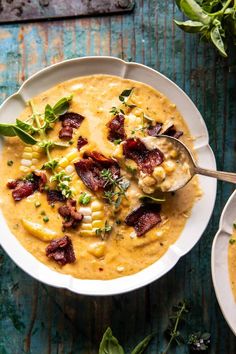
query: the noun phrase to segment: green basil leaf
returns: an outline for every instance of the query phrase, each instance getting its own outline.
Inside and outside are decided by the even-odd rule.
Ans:
[[[207,15],[201,7],[201,6],[196,3],[196,1],[192,0],[180,0],[180,8],[184,13],[184,14],[190,18],[190,20],[197,21],[202,23],[206,25],[210,24],[211,20],[211,17]]]
[[[57,114],[56,116],[53,109],[48,103],[45,108],[44,117],[45,121],[49,123],[51,123],[55,122],[58,118]]]
[[[143,339],[132,351],[131,354],[140,354],[144,353],[144,352],[147,348],[149,345],[151,340],[153,339],[153,335],[149,335]]]
[[[216,47],[222,56],[227,57],[227,53],[225,51],[225,47],[220,31],[219,26],[216,26],[212,28],[210,33],[211,39],[213,43]]]
[[[123,349],[116,338],[112,335],[112,331],[111,331],[110,327],[108,327],[104,334],[101,342],[99,348],[99,354],[124,354],[124,350]]]
[[[31,125],[18,119],[16,119],[16,125],[21,129],[27,132],[32,132],[33,130]]]
[[[204,26],[203,23],[196,21],[189,20],[184,22],[175,20],[174,21],[180,28],[186,32],[191,33],[195,33],[200,32],[203,26]]]
[[[26,132],[17,126],[14,126],[15,135],[17,135],[23,142],[27,144],[34,145],[38,142],[36,139]]]
[[[16,133],[14,129],[15,125],[13,124],[7,124],[1,123],[0,126],[0,135],[7,136],[11,137],[16,136]]]
[[[59,100],[53,107],[53,111],[56,116],[59,116],[65,114],[68,110],[70,103],[70,102],[72,99],[72,94],[71,96],[65,97]]]
[[[141,195],[139,198],[140,201],[144,203],[163,203],[167,200],[164,198],[156,198],[149,195],[144,194],[146,195]]]
[[[120,95],[120,96],[125,97],[129,97],[131,93],[133,90],[133,88],[129,89],[127,89],[123,91]]]

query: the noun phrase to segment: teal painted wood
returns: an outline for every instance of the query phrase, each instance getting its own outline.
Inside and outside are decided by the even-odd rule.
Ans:
[[[190,299],[192,303],[191,328],[197,330],[209,330],[212,334],[212,345],[211,354],[236,354],[236,341],[223,318],[216,300],[211,280],[210,257],[212,239],[218,227],[219,218],[222,208],[233,189],[232,186],[221,183],[218,187],[217,202],[211,221],[200,242],[176,267],[160,280],[140,290],[124,295],[105,298],[78,296],[67,291],[55,289],[39,283],[28,276],[15,265],[1,249],[0,256],[1,281],[0,286],[0,354],[19,354],[23,353],[42,354],[92,354],[97,353],[98,344],[104,330],[109,325],[128,351],[149,332],[157,332],[148,353],[159,353],[165,344],[163,332],[167,325],[167,317],[172,305],[184,298]],[[16,90],[25,78],[48,65],[67,58],[88,55],[112,55],[146,64],[173,79],[190,96],[201,112],[208,126],[211,145],[215,153],[219,169],[235,170],[236,89],[235,74],[228,74],[227,63],[207,44],[199,43],[198,37],[185,34],[175,27],[172,21],[173,17],[182,18],[173,1],[161,0],[137,0],[137,5],[132,15],[91,18],[53,22],[1,26],[0,33],[1,48],[0,59],[0,100],[2,101]],[[172,349],[171,353],[182,354],[188,353],[183,349]]]

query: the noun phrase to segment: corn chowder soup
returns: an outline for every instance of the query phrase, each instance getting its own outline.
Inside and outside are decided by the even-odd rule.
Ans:
[[[192,139],[187,126],[177,109],[163,94],[142,83],[116,77],[103,75],[76,78],[58,85],[32,99],[14,124],[0,124],[0,135],[6,135],[2,157],[1,207],[12,232],[26,249],[40,261],[59,272],[85,279],[110,279],[135,273],[143,269],[159,259],[178,238],[190,214],[194,203],[201,194],[196,177],[182,189],[174,193],[163,193],[166,178],[175,174],[180,163],[178,153],[172,149],[149,148],[142,139],[163,134],[180,138],[188,147],[192,148]],[[159,184],[161,188],[155,188]]]
[[[229,241],[228,255],[228,259],[229,271],[231,285],[235,300],[236,302],[236,278],[235,274],[236,264],[236,223],[234,223],[233,226],[233,230],[232,235]]]

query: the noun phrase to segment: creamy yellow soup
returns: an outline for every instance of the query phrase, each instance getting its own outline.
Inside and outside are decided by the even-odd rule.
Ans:
[[[236,276],[235,272],[236,266],[236,227],[233,227],[233,231],[230,241],[229,239],[228,256],[229,273],[230,277],[231,285],[235,300],[236,302]]]
[[[2,160],[1,179],[1,207],[10,229],[26,250],[31,253],[40,261],[56,271],[68,274],[81,279],[111,279],[135,273],[147,267],[162,257],[168,249],[179,237],[187,220],[191,214],[191,210],[197,198],[202,196],[196,176],[186,187],[173,194],[169,193],[158,195],[164,200],[161,207],[161,222],[140,237],[136,235],[133,227],[127,226],[124,220],[129,213],[140,205],[139,197],[144,194],[138,183],[135,174],[130,173],[130,166],[136,167],[134,161],[126,161],[122,155],[122,144],[116,144],[107,139],[108,133],[107,123],[114,117],[110,112],[113,107],[121,107],[125,117],[125,128],[126,136],[141,138],[145,135],[143,119],[144,115],[155,121],[163,124],[163,129],[173,123],[177,129],[183,131],[181,140],[192,150],[192,138],[187,126],[176,107],[165,95],[142,83],[108,75],[93,75],[95,76],[80,77],[64,82],[33,98],[33,103],[38,113],[44,112],[46,104],[53,105],[63,97],[73,95],[68,111],[79,113],[85,117],[80,127],[73,130],[73,136],[69,146],[65,148],[55,148],[51,149],[52,158],[57,158],[59,162],[57,167],[58,171],[63,171],[71,177],[70,185],[73,192],[73,199],[77,201],[76,209],[83,214],[84,218],[77,228],[62,231],[62,218],[58,212],[59,202],[50,207],[45,193],[36,192],[30,196],[16,203],[12,197],[12,191],[5,186],[10,179],[24,178],[28,174],[36,169],[40,169],[47,160],[46,154],[36,145],[26,145],[17,137],[5,138]],[[97,151],[108,157],[116,158],[121,167],[121,175],[129,181],[130,185],[120,205],[117,209],[106,201],[101,194],[88,189],[75,171],[73,164],[82,158],[85,151]],[[59,238],[66,234],[71,238],[76,258],[76,262],[62,266],[46,256],[45,249],[49,244],[51,239]],[[58,133],[61,128],[61,122],[57,121],[48,135],[51,139],[59,141]],[[134,88],[128,100],[129,106],[125,105],[118,99],[123,90]],[[80,205],[79,198],[84,191],[92,198],[87,205]],[[27,120],[32,114],[31,107],[27,106],[18,119]],[[76,146],[79,135],[86,138],[89,142],[78,151]],[[95,230],[104,230],[105,222],[112,228],[104,237]],[[47,171],[48,180],[51,172]]]

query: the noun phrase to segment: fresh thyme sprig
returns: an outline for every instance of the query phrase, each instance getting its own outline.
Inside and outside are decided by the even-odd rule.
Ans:
[[[119,107],[115,107],[113,106],[110,111],[111,114],[115,116],[116,115],[121,114],[119,113],[125,114],[123,108],[126,107],[133,108],[137,106],[134,104],[129,104],[128,101],[133,93],[134,87],[133,88],[124,90],[122,92],[119,96],[119,99],[121,103]]]
[[[103,169],[101,172],[101,176],[105,182],[105,187],[109,186],[109,190],[105,191],[104,193],[104,197],[109,203],[113,205],[117,208],[119,207],[124,196],[125,198],[126,196],[126,192],[130,184],[130,182],[122,177],[115,178],[109,169]]]
[[[104,228],[97,228],[95,231],[96,235],[100,236],[102,240],[105,240],[107,238],[108,234],[110,234],[112,230],[113,227],[110,225],[109,224],[107,220],[105,222]]]
[[[57,187],[66,198],[71,198],[73,193],[69,185],[69,183],[71,180],[71,176],[69,176],[64,172],[66,171],[61,171],[57,173],[56,173],[50,178],[50,182],[55,182],[57,183]]]
[[[161,352],[161,354],[168,354],[168,352],[173,342],[179,344],[184,342],[183,338],[180,333],[179,328],[180,323],[184,321],[185,316],[189,311],[188,307],[185,301],[181,301],[178,305],[173,307],[173,312],[171,316],[169,318],[169,324],[167,330],[167,334],[170,338],[168,343],[164,351]]]

